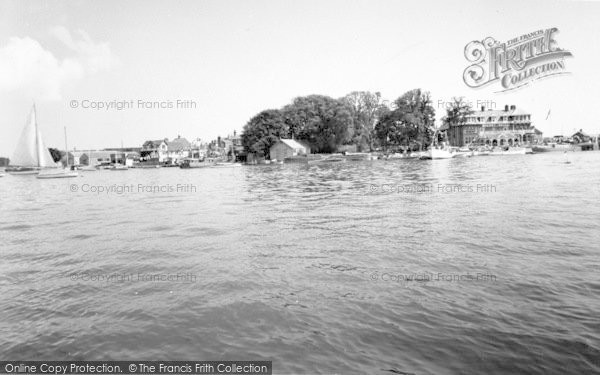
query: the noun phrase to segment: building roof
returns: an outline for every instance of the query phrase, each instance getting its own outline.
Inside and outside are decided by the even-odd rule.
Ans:
[[[530,115],[520,108],[516,107],[517,108],[512,109],[512,107],[508,107],[508,110],[501,109],[497,110],[492,110],[490,109],[482,111],[474,111],[467,117],[496,117],[505,116],[526,115]]]
[[[100,150],[102,151],[97,151],[85,152],[80,156],[86,155],[88,158],[91,155],[92,158],[104,158],[109,157],[114,154],[118,152],[114,151],[110,151]]]
[[[160,139],[162,140],[149,140],[145,142],[144,143],[142,147],[145,148],[157,148],[166,140]]]
[[[281,142],[288,146],[289,147],[295,149],[302,148],[300,149],[305,149],[309,148],[308,145],[301,143],[293,139],[280,139],[279,142]]]
[[[572,137],[579,136],[590,137],[589,135],[582,131],[582,129],[578,130],[580,131],[575,132],[572,136]]]
[[[173,139],[172,141],[168,142],[168,151],[180,151],[188,149],[190,149],[191,145],[189,141],[186,139],[179,136],[178,137]]]

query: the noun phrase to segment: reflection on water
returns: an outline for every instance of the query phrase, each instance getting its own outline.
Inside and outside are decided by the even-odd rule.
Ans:
[[[600,153],[575,153],[569,165],[557,154],[422,161],[380,161],[310,166],[284,165],[188,170],[173,169],[88,172],[81,178],[66,181],[7,176],[0,180],[0,257],[0,347],[5,359],[174,359],[273,360],[275,373],[590,373],[600,371],[599,271],[600,215]],[[90,193],[92,186],[133,186],[129,192]],[[172,186],[176,191],[147,193],[137,186]],[[176,192],[177,185],[194,185],[194,191]],[[408,186],[428,187],[428,191],[408,191]]]

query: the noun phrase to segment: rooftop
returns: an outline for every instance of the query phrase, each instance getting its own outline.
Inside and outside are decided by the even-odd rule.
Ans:
[[[281,143],[282,142],[291,148],[295,149],[302,148],[308,148],[308,146],[307,145],[293,139],[280,139]]]

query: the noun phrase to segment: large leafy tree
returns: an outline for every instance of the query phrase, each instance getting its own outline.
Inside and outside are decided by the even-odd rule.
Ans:
[[[281,111],[275,109],[263,111],[251,118],[245,126],[241,135],[242,144],[247,152],[256,153],[268,158],[270,148],[277,140],[288,136],[288,129],[284,121]]]
[[[443,123],[452,126],[452,125],[465,124],[467,116],[473,113],[471,106],[465,102],[463,97],[453,97],[452,101],[446,110],[446,115],[443,119]]]
[[[467,116],[473,113],[471,106],[465,102],[463,97],[453,97],[450,105],[446,110],[446,116],[444,116],[442,120],[444,125],[448,128],[452,126],[466,123]]]
[[[384,104],[379,92],[374,93],[367,91],[355,91],[348,94],[341,99],[349,108],[353,119],[354,131],[352,142],[356,144],[361,151],[372,150],[374,137],[374,128],[379,118],[383,115],[388,112],[388,108]]]
[[[416,145],[421,151],[425,145],[431,144],[435,119],[435,111],[432,105],[429,93],[419,89],[415,89],[407,92],[394,101],[394,109],[380,118],[376,126],[376,135],[380,142],[386,147],[390,145],[399,145],[411,147]]]
[[[432,104],[429,92],[419,89],[415,89],[405,93],[395,101],[396,106],[396,110],[401,112],[404,120],[408,125],[408,131],[410,135],[411,141],[419,145],[419,149],[422,149],[424,145],[431,143],[435,120],[435,110]]]
[[[282,112],[291,137],[307,141],[313,148],[317,152],[335,152],[339,146],[351,140],[354,128],[353,121],[350,109],[343,101],[320,95],[311,95],[309,96],[296,98],[292,103],[284,107]]]

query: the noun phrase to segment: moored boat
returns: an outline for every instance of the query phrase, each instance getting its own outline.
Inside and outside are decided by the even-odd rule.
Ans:
[[[525,147],[513,146],[506,146],[502,147],[494,147],[490,153],[488,154],[491,155],[524,155],[527,153],[527,149]]]
[[[40,171],[36,178],[41,179],[48,179],[65,178],[69,178],[78,177],[79,175],[77,172],[69,169],[62,169],[58,168],[56,169],[48,169]]]
[[[187,159],[183,159],[179,165],[179,168],[184,169],[204,168],[213,166],[216,164],[215,163],[194,158],[185,158]]]
[[[536,145],[532,146],[532,151],[536,153],[551,152],[575,151],[575,145],[568,143],[549,143],[545,144]]]
[[[110,166],[109,170],[114,171],[121,171],[128,170],[128,167],[125,165],[118,163],[116,163]]]

